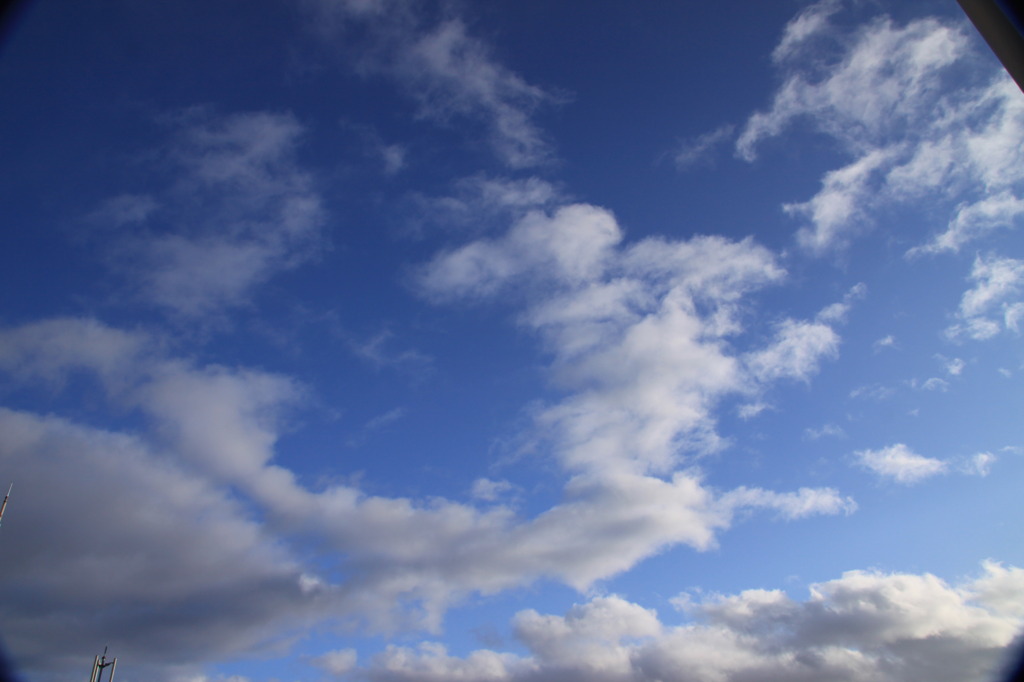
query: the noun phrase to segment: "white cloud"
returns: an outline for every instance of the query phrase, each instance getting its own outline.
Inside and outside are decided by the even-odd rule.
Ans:
[[[891,397],[895,394],[895,390],[891,387],[877,384],[856,387],[850,391],[850,398],[864,398],[878,401],[887,399]]]
[[[508,166],[519,169],[547,162],[551,156],[549,145],[531,117],[537,107],[555,102],[556,98],[541,88],[531,84],[495,60],[488,45],[468,33],[465,23],[447,8],[445,17],[430,24],[414,4],[395,0],[340,2],[336,0],[315,0],[306,4],[317,15],[317,29],[331,41],[344,43],[348,26],[355,23],[365,31],[370,43],[360,55],[357,66],[363,73],[380,74],[391,78],[417,103],[419,115],[445,125],[456,119],[480,124],[487,129],[492,148]]]
[[[536,176],[517,179],[482,175],[474,175],[455,182],[456,195],[442,200],[451,208],[461,210],[463,220],[479,220],[482,214],[501,212],[507,212],[516,217],[531,210],[547,208],[560,198],[560,191],[551,183]],[[450,218],[453,210],[445,217]]]
[[[776,93],[770,110],[751,115],[737,142],[737,152],[749,161],[756,157],[756,148],[763,140],[780,134],[798,119],[805,118],[852,149],[864,151],[867,145],[874,146],[895,130],[901,130],[909,120],[916,120],[937,97],[937,76],[966,52],[967,41],[962,33],[931,18],[915,20],[904,26],[896,26],[890,19],[884,18],[866,26],[849,43],[841,58],[822,73],[816,64],[794,64],[784,75],[784,82]],[[816,21],[813,27],[820,36],[833,40],[837,37],[825,21]]]
[[[573,204],[548,214],[530,213],[501,237],[478,239],[437,257],[419,273],[421,291],[431,299],[476,301],[503,295],[525,305],[518,321],[539,334],[552,356],[552,380],[569,393],[564,399],[537,411],[537,423],[552,443],[559,461],[571,472],[672,472],[688,455],[719,447],[711,411],[722,395],[755,391],[781,378],[809,379],[823,358],[835,355],[839,338],[825,321],[841,321],[853,299],[863,294],[863,285],[854,286],[841,303],[827,307],[815,322],[786,320],[766,346],[738,355],[724,341],[742,333],[740,300],[747,294],[784,276],[771,253],[749,240],[734,242],[715,237],[695,237],[681,242],[652,238],[621,245],[622,235],[612,215],[597,207]]]
[[[833,424],[826,424],[819,428],[806,428],[804,432],[805,437],[810,440],[817,440],[823,437],[845,437],[846,433],[840,426]]]
[[[367,678],[376,682],[447,682],[451,681],[486,682],[505,680],[510,672],[522,667],[516,655],[502,654],[484,650],[473,652],[464,658],[450,656],[445,645],[426,641],[414,649],[409,647],[390,645],[372,660],[371,672],[363,672]]]
[[[1010,190],[1005,190],[995,195],[985,197],[974,203],[965,203],[958,208],[950,222],[947,231],[936,236],[932,242],[911,250],[910,255],[921,253],[935,253],[945,251],[958,252],[961,246],[999,228],[1011,228],[1024,214],[1024,200],[1017,198]]]
[[[516,486],[508,481],[502,480],[496,481],[486,478],[478,478],[473,483],[471,491],[472,498],[487,502],[494,502],[500,499],[502,496],[515,490]]]
[[[991,453],[987,452],[980,452],[964,460],[959,467],[961,472],[969,475],[986,476],[990,473],[992,465],[997,461],[997,457]]]
[[[756,416],[766,410],[772,408],[769,404],[762,402],[754,402],[752,403],[746,403],[738,407],[737,414],[741,419],[747,420]]]
[[[357,652],[353,649],[342,649],[327,652],[312,659],[312,663],[318,667],[335,676],[344,676],[353,670],[356,666],[358,658]]]
[[[842,8],[839,2],[822,2],[808,8],[788,25],[774,56],[783,79],[768,110],[751,115],[736,141],[737,155],[752,162],[765,141],[782,135],[800,121],[831,138],[849,158],[844,166],[825,173],[820,191],[809,200],[785,204],[786,211],[806,222],[797,232],[798,244],[818,255],[846,246],[855,235],[869,227],[876,209],[923,200],[953,204],[947,230],[927,243],[909,250],[908,255],[958,250],[968,242],[1019,223],[1024,207],[1019,197],[1024,189],[1024,155],[1018,143],[1024,133],[1024,106],[1012,81],[999,71],[991,82],[964,81],[954,85],[946,78],[951,67],[969,55],[969,41],[959,28],[928,17],[899,25],[884,16],[848,35],[828,20]]]
[[[407,150],[402,145],[396,144],[382,145],[378,150],[383,164],[385,173],[389,175],[395,175],[406,166],[406,162]]]
[[[84,367],[96,372],[100,379],[117,391],[123,390],[126,376],[139,371],[140,363],[147,362],[154,349],[155,340],[140,332],[128,332],[112,328],[90,318],[56,318],[16,328],[3,330],[0,334],[0,368],[22,381],[36,381],[41,379],[58,386],[64,381],[68,367]]]
[[[860,465],[878,475],[905,484],[912,484],[935,475],[945,473],[948,467],[944,461],[923,456],[915,453],[902,443],[897,444],[876,450],[862,450],[854,453]]]
[[[820,363],[823,359],[837,356],[840,339],[830,324],[844,322],[854,301],[865,296],[866,286],[859,282],[845,294],[841,302],[830,304],[820,311],[813,322],[807,321],[784,320],[778,325],[774,338],[768,346],[749,353],[743,358],[751,377],[760,382],[769,382],[784,378],[793,378],[807,382],[818,369]]]
[[[949,390],[949,382],[939,377],[932,377],[924,381],[920,388],[931,391],[940,391],[944,392]]]
[[[543,279],[582,281],[600,275],[610,248],[621,240],[621,234],[612,214],[602,209],[585,205],[573,205],[561,208],[552,216],[537,212],[530,212],[502,238],[495,240],[478,240],[451,252],[440,254],[421,274],[420,285],[427,294],[438,299],[461,297],[483,297],[493,294],[515,279],[531,274]]]
[[[625,570],[662,549],[680,543],[704,550],[746,510],[770,510],[787,519],[851,511],[853,502],[830,489],[802,489],[788,494],[748,487],[722,493],[704,485],[697,471],[677,470],[664,479],[644,474],[646,467],[668,465],[679,455],[680,434],[703,425],[705,412],[672,415],[656,400],[664,388],[676,391],[681,405],[706,403],[703,391],[720,392],[715,375],[703,377],[694,368],[655,387],[649,397],[629,372],[612,375],[600,352],[566,357],[566,371],[586,384],[603,379],[605,389],[585,391],[549,409],[544,416],[558,432],[559,461],[572,472],[561,502],[531,518],[520,518],[499,502],[482,509],[437,498],[422,501],[368,495],[349,485],[329,485],[315,491],[305,488],[292,471],[276,462],[276,444],[290,410],[303,396],[304,390],[289,378],[260,371],[195,364],[169,355],[156,340],[137,332],[120,331],[87,319],[58,319],[0,331],[0,367],[27,384],[44,378],[57,386],[69,376],[93,375],[110,400],[131,416],[142,415],[145,427],[137,436],[109,435],[108,439],[128,439],[160,455],[170,467],[219,495],[228,494],[269,521],[260,534],[277,527],[316,541],[316,571],[302,571],[291,563],[283,536],[267,536],[267,547],[277,547],[293,588],[281,615],[319,619],[328,605],[336,616],[365,619],[372,628],[406,626],[436,629],[448,605],[471,592],[491,593],[550,577],[580,589]],[[64,565],[86,560],[78,544],[51,550],[24,546],[25,559]],[[650,339],[661,343],[658,312],[649,331],[635,332],[641,342],[632,351],[628,332],[608,358],[640,358]],[[697,291],[713,291],[736,274],[702,262],[703,274],[681,278]],[[212,651],[232,651],[252,644],[240,634],[212,636],[204,645]],[[23,428],[5,428],[0,444],[27,453]],[[103,446],[112,468],[131,455],[122,447]],[[638,443],[623,452],[606,451],[609,442],[635,435]],[[679,339],[683,353],[711,354],[692,337]],[[76,486],[80,481],[64,476],[59,461],[50,474],[55,485]],[[635,397],[643,398],[634,417],[615,415]],[[246,611],[228,592],[223,595],[225,612]],[[27,460],[10,470],[19,481],[27,479]],[[191,626],[189,618],[168,623],[169,634]],[[157,545],[141,545],[145,559],[158,560]],[[615,418],[604,431],[586,432],[606,416]],[[338,570],[345,580],[334,584],[320,572]],[[95,579],[81,571],[74,578],[79,588]],[[15,417],[29,423],[52,423],[26,413]],[[480,491],[498,494],[501,484],[478,486]],[[139,609],[148,603],[133,591]],[[672,304],[669,317],[685,310]],[[114,518],[109,532],[122,532]],[[262,615],[251,626],[269,623]],[[63,429],[89,429],[68,423]]]
[[[983,576],[968,585],[965,591],[970,597],[994,612],[1001,615],[1016,617],[1021,617],[1024,612],[1024,591],[1020,590],[1021,581],[1024,576],[1024,569],[1012,566],[1007,567],[999,562],[988,560],[982,563],[985,572]]]
[[[415,195],[410,199],[409,222],[417,233],[424,223],[442,230],[462,229],[479,233],[506,228],[509,219],[518,220],[531,211],[551,208],[562,201],[561,192],[557,186],[538,177],[515,178],[499,177],[478,174],[457,180],[450,193],[442,196]]]
[[[773,51],[772,56],[773,61],[780,62],[785,61],[800,53],[808,41],[826,32],[828,19],[842,7],[837,0],[822,0],[802,10],[796,17],[787,23],[779,43]]]
[[[985,313],[996,303],[1017,292],[1024,277],[1024,261],[1006,258],[995,258],[985,259],[977,257],[970,277],[977,283],[974,288],[965,293],[960,306],[961,315],[971,317]]]
[[[616,596],[600,597],[572,608],[565,616],[543,615],[531,610],[520,612],[514,620],[516,636],[528,651],[524,656],[479,649],[464,658],[452,657],[441,645],[426,643],[416,648],[390,646],[359,672],[375,682],[429,682],[454,679],[494,682],[598,681],[605,682],[683,682],[687,680],[842,680],[853,682],[931,680],[947,682],[994,677],[1006,662],[1024,617],[1024,570],[985,561],[981,578],[952,586],[932,575],[851,571],[836,580],[811,585],[809,598],[800,602],[779,591],[750,590],[734,595],[686,600],[693,621],[676,626],[661,622],[655,612]]]
[[[1007,329],[1017,332],[1020,314],[1024,308],[1021,301],[1013,300],[1020,295],[1024,286],[1024,261],[1014,259],[979,255],[974,262],[970,276],[975,285],[963,294],[958,312],[961,322],[953,325],[946,330],[947,335],[954,338],[966,336],[979,341],[990,338]]]
[[[260,112],[218,117],[192,110],[177,117],[178,130],[165,158],[167,166],[178,178],[160,191],[159,198],[116,196],[93,214],[92,221],[118,226],[132,225],[132,232],[115,239],[111,261],[116,269],[132,278],[143,300],[185,317],[207,317],[226,308],[247,304],[255,288],[276,273],[290,269],[314,256],[326,217],[311,175],[298,167],[293,159],[303,129],[291,115]]]
[[[845,322],[847,316],[854,302],[864,298],[867,293],[867,287],[862,281],[851,287],[840,302],[834,303],[827,306],[820,311],[816,317],[817,320],[823,322]]]
[[[944,363],[946,371],[952,376],[960,376],[967,364],[960,358],[947,359],[940,356],[940,360]]]
[[[450,19],[423,34],[398,57],[397,70],[406,83],[413,87],[424,115],[443,120],[454,114],[486,117],[491,129],[492,145],[509,166],[520,168],[538,164],[547,158],[548,148],[541,134],[529,117],[532,110],[541,104],[551,100],[551,96],[491,59],[488,49],[484,43],[468,35],[462,20]]]
[[[405,416],[406,412],[404,408],[399,407],[374,417],[367,422],[364,427],[367,430],[376,430],[384,428]]]
[[[370,419],[355,433],[346,440],[346,444],[350,447],[358,447],[362,445],[368,437],[375,432],[387,429],[394,423],[402,419],[406,414],[405,408],[399,407],[377,415]]]
[[[746,507],[772,509],[778,512],[780,517],[789,520],[797,519],[819,514],[850,514],[857,510],[857,504],[849,497],[844,498],[833,488],[801,488],[796,492],[782,494],[770,491],[742,487],[725,493],[722,498],[727,506],[742,508]]]
[[[839,337],[832,328],[824,324],[786,320],[780,325],[772,345],[750,355],[746,361],[753,375],[761,381],[772,381],[783,377],[794,378],[806,381],[816,372],[821,358],[834,357],[838,354]]]
[[[694,166],[709,156],[715,148],[726,143],[733,134],[734,126],[730,125],[723,125],[710,132],[701,135],[694,139],[683,142],[675,153],[674,160],[676,167],[681,170]]]
[[[396,335],[390,330],[386,328],[365,338],[357,338],[353,335],[342,332],[341,335],[350,349],[356,356],[377,368],[389,367],[403,369],[411,371],[421,371],[429,367],[433,361],[431,357],[421,352],[411,348],[401,349],[394,348]]]
[[[787,204],[783,208],[788,214],[806,217],[810,223],[809,227],[801,228],[797,234],[798,243],[812,253],[819,254],[845,244],[854,228],[866,220],[877,190],[877,174],[892,160],[892,150],[876,149],[858,158],[846,167],[828,172],[822,182],[822,189],[808,202]]]
[[[7,511],[3,545],[20,559],[0,566],[5,641],[25,669],[55,671],[71,665],[77,668],[94,654],[97,640],[115,642],[117,655],[134,661],[135,674],[161,676],[187,660],[192,665],[219,657],[281,647],[289,630],[324,607],[323,594],[301,589],[301,571],[289,553],[252,520],[246,508],[233,497],[137,437],[78,425],[57,417],[46,417],[0,408],[0,463],[23,493]]]
[[[876,352],[885,348],[895,348],[897,344],[894,335],[886,335],[886,336],[877,340],[872,344]]]
[[[115,227],[145,223],[160,207],[159,203],[150,195],[123,194],[105,201],[90,217],[91,221],[99,225],[109,225]]]

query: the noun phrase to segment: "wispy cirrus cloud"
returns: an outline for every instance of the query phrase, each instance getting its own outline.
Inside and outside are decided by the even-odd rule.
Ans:
[[[195,108],[172,118],[175,131],[164,153],[161,170],[174,178],[155,193],[147,195],[122,195],[107,201],[89,217],[92,223],[117,228],[108,258],[115,270],[131,280],[140,300],[187,319],[208,318],[224,310],[249,304],[257,287],[276,274],[314,258],[322,242],[326,215],[312,175],[298,165],[295,157],[304,128],[289,114],[258,112],[220,116]]]
[[[806,50],[808,42],[821,36],[828,28],[827,24],[829,17],[839,11],[841,7],[839,0],[823,0],[808,6],[787,23],[784,29],[782,37],[772,53],[772,60],[777,63],[784,62]]]
[[[561,189],[555,184],[536,176],[516,178],[478,174],[457,180],[448,194],[437,196],[413,195],[410,200],[412,208],[408,220],[415,230],[422,222],[446,230],[456,228],[480,232],[505,227],[510,219],[518,219],[532,211],[553,208],[564,202]]]
[[[967,337],[977,340],[989,339],[1004,330],[1019,332],[1024,315],[1024,301],[1020,298],[1024,287],[1024,261],[1011,258],[978,255],[975,259],[970,276],[974,286],[963,294],[957,314],[961,321],[947,328],[946,333],[951,338]]]
[[[826,437],[834,437],[845,438],[847,434],[841,426],[835,424],[829,423],[817,428],[809,427],[804,430],[804,437],[810,440],[817,440]]]
[[[733,135],[736,126],[726,124],[712,131],[700,135],[693,139],[684,141],[677,149],[674,154],[673,159],[677,169],[684,170],[697,165],[709,157],[714,152],[715,148],[725,145]]]
[[[525,168],[545,163],[553,157],[550,143],[531,117],[538,108],[555,103],[559,98],[540,87],[531,84],[495,59],[489,45],[469,33],[465,22],[457,15],[445,11],[440,18],[428,18],[428,7],[413,1],[378,2],[339,0],[310,0],[304,4],[317,19],[317,28],[329,40],[344,39],[350,26],[358,27],[369,41],[358,62],[358,68],[367,74],[380,75],[392,79],[416,103],[419,115],[443,125],[461,120],[480,125],[486,130],[492,150],[511,168]]]
[[[834,22],[844,3],[831,1],[814,4],[789,23],[774,55],[782,80],[768,109],[751,115],[737,138],[736,153],[751,162],[768,140],[785,135],[799,120],[832,139],[850,161],[824,175],[821,189],[812,199],[784,204],[785,211],[805,222],[796,234],[799,245],[817,255],[840,249],[873,224],[875,212],[885,207],[927,200],[952,204],[947,230],[907,252],[909,256],[959,250],[963,245],[996,230],[1014,227],[1024,213],[1024,158],[1017,143],[1024,132],[1024,106],[1013,83],[1000,71],[991,82],[952,86],[949,71],[971,54],[971,42],[960,28],[929,17],[901,25],[884,16],[849,34]]]

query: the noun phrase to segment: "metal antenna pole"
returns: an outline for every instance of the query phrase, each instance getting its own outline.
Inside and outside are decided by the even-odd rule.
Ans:
[[[2,504],[0,504],[0,522],[2,522],[3,513],[6,508],[11,491],[13,488],[13,483],[11,483],[7,494],[4,498]]]
[[[95,656],[90,682],[101,682],[104,668],[111,668],[106,682],[113,682],[113,678],[116,667],[117,658],[115,656],[109,663],[106,659],[107,647],[105,647],[102,656]]]

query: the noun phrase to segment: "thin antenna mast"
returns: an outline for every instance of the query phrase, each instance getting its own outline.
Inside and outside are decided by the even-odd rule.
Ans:
[[[107,682],[113,682],[114,674],[116,667],[117,658],[115,656],[110,662],[106,661],[107,648],[106,645],[102,656],[96,656],[94,662],[89,682],[102,682],[103,670],[108,667],[110,668],[109,674],[107,678]]]
[[[2,504],[0,504],[0,523],[2,520],[3,514],[6,508],[11,491],[13,488],[13,483],[11,483],[8,492],[5,496],[3,500]]]

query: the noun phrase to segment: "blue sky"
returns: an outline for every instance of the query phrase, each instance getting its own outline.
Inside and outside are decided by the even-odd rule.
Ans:
[[[26,5],[0,50],[2,200],[7,224],[0,253],[0,481],[15,483],[0,535],[0,636],[28,680],[78,680],[105,645],[119,658],[117,679],[210,682],[357,680],[396,682],[903,680],[980,680],[998,670],[1024,623],[1024,567],[1019,492],[1024,460],[1021,425],[1024,315],[1024,98],[953,2],[747,2],[729,10],[706,3],[326,1],[181,3],[37,1]]]

